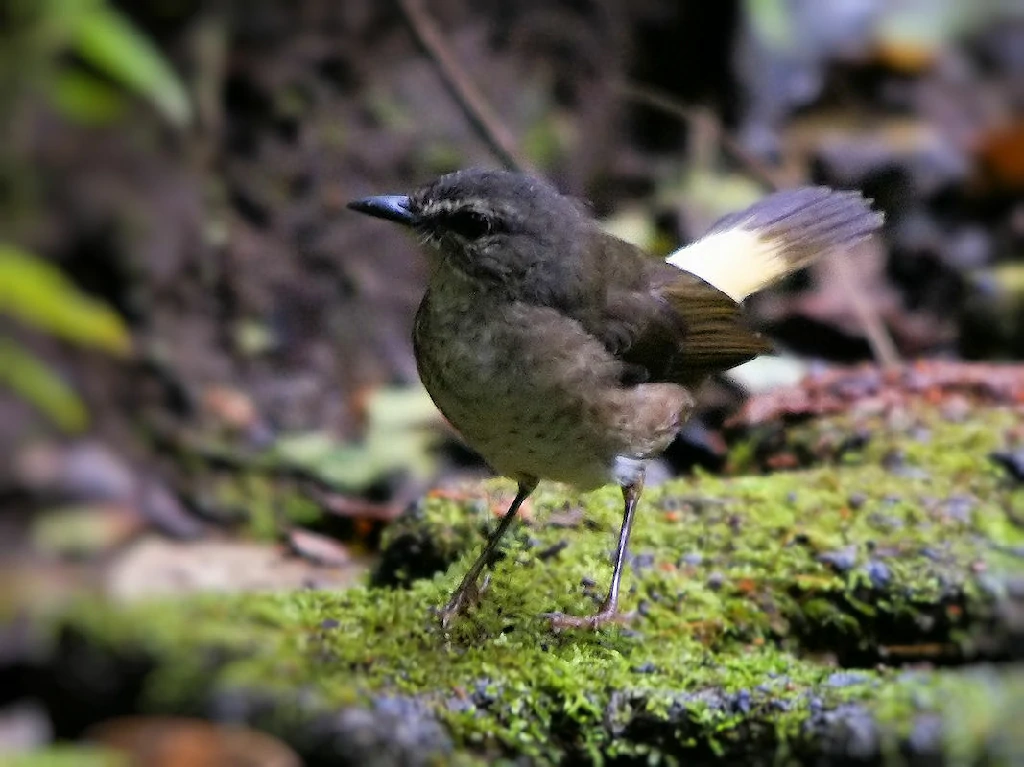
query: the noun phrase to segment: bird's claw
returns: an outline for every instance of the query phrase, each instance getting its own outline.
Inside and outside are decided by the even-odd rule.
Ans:
[[[454,593],[446,606],[438,611],[442,629],[447,629],[454,618],[459,615],[463,615],[471,607],[479,602],[481,594],[488,588],[490,581],[490,574],[484,576],[482,583],[472,581],[462,584]]]

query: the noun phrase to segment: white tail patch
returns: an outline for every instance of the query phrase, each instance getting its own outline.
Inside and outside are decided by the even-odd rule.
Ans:
[[[774,284],[793,272],[834,251],[846,249],[869,236],[880,227],[883,219],[858,192],[834,191],[826,187],[804,187],[773,193],[745,210],[722,218],[702,238],[670,255],[666,262],[701,278],[738,302],[750,295]]]
[[[694,274],[728,295],[737,302],[785,277],[792,270],[784,255],[781,243],[760,238],[756,232],[737,228],[726,231],[713,233],[675,252],[665,260],[672,265]]]

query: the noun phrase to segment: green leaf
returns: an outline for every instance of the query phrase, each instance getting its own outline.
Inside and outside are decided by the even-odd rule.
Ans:
[[[76,433],[82,431],[88,424],[88,415],[85,407],[76,393],[54,372],[34,356],[9,339],[0,338],[0,383],[31,404],[66,432]]]
[[[765,44],[773,50],[782,51],[792,51],[796,43],[794,38],[789,9],[785,0],[746,0],[745,5],[748,17],[751,21],[755,32]]]
[[[121,93],[94,77],[84,72],[70,68],[56,73],[49,85],[49,95],[51,100],[63,115],[81,124],[94,125],[108,124],[123,115],[125,103]]]
[[[186,127],[192,120],[192,110],[188,95],[181,81],[154,45],[119,12],[104,5],[99,5],[80,17],[72,35],[71,45],[81,57],[112,78],[150,100],[168,121],[178,127]]]
[[[408,471],[419,478],[430,476],[436,469],[436,457],[433,450],[436,438],[437,411],[425,390],[420,387],[400,388],[383,388],[375,392],[368,406],[369,424],[365,440],[359,443],[343,443],[322,432],[289,435],[279,439],[272,450],[273,459],[315,475],[325,482],[344,489],[364,488],[395,472]]]
[[[75,743],[73,744],[55,744],[36,750],[6,754],[4,764],[8,767],[129,767],[129,759],[125,754],[103,747]]]
[[[636,207],[624,207],[612,216],[602,221],[601,226],[607,232],[638,247],[648,250],[652,250],[657,238],[657,231],[651,212],[638,206]]]
[[[104,304],[83,293],[62,275],[58,269],[37,256],[10,245],[0,243],[0,312],[12,316],[28,325],[78,344],[102,349],[112,353],[123,354],[130,349],[130,336],[120,316]]]
[[[972,17],[987,16],[986,10],[981,3],[974,6],[954,0],[916,0],[916,2],[897,3],[885,10],[878,22],[877,36],[887,43],[897,45],[915,45],[933,48],[951,41],[967,27]]]

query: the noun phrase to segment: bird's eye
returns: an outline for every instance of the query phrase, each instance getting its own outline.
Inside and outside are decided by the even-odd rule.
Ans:
[[[439,223],[447,229],[456,233],[468,239],[476,239],[490,233],[493,228],[492,223],[486,216],[471,210],[457,210],[444,216]]]

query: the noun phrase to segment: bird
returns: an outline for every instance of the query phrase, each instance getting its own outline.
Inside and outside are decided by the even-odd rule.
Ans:
[[[517,495],[440,614],[443,627],[480,599],[479,579],[521,507],[542,479],[566,483],[584,492],[615,482],[622,489],[623,513],[607,595],[595,613],[583,616],[547,612],[553,628],[597,628],[630,617],[619,612],[619,593],[632,526],[644,484],[646,463],[668,448],[694,410],[696,389],[708,378],[771,350],[771,344],[744,319],[743,300],[819,259],[851,247],[879,230],[883,218],[860,193],[812,185],[770,193],[749,207],[721,218],[701,237],[662,260],[606,232],[585,205],[538,178],[506,170],[466,169],[444,175],[408,193],[371,196],[349,202],[349,209],[404,226],[418,238],[429,262],[428,286],[414,318],[413,345],[419,376],[437,408],[495,472],[517,481]]]

